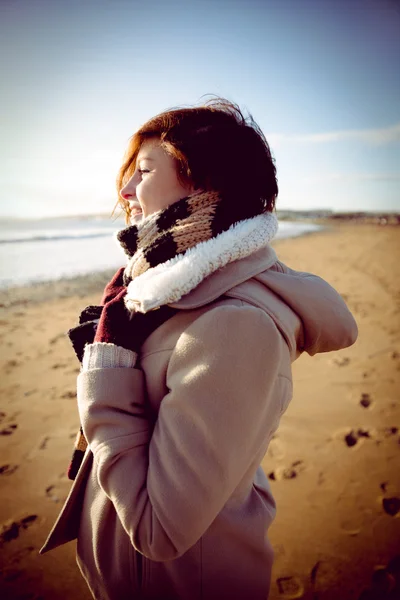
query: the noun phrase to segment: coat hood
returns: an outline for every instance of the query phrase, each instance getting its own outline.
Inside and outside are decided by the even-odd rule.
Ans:
[[[246,258],[228,265],[204,280],[198,287],[171,306],[181,309],[194,309],[216,300],[223,295],[242,300],[264,310],[273,320],[287,342],[293,360],[304,351],[311,355],[322,352],[338,350],[352,345],[357,340],[358,330],[356,322],[341,296],[333,287],[320,277],[312,274],[291,269],[277,259],[276,253],[270,246],[266,247]]]

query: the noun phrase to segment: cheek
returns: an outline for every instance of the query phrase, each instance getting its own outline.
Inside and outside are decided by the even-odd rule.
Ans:
[[[147,199],[150,201],[154,200],[157,201],[162,198],[164,194],[163,195],[164,187],[163,182],[161,182],[156,178],[149,178],[145,183],[144,189],[146,194]]]
[[[190,194],[189,188],[183,186],[181,182],[179,181],[174,173],[169,176],[164,187],[164,197],[168,199],[171,202],[175,202],[185,197]]]
[[[152,188],[152,184],[150,179],[144,178],[138,184],[136,188],[136,194],[138,199],[141,200],[141,199],[145,200],[150,196],[151,198]]]
[[[165,185],[154,177],[149,176],[141,181],[136,190],[136,196],[140,203],[146,208],[152,211],[161,209],[168,204],[168,198],[166,202]]]
[[[143,178],[141,182],[137,185],[136,192],[136,196],[141,203],[150,210],[159,210],[169,205],[190,194],[191,190],[183,186],[176,177],[174,173],[166,172],[152,175]]]

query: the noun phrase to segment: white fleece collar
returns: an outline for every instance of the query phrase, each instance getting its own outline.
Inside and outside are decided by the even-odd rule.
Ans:
[[[275,215],[268,212],[250,219],[241,221],[233,225],[226,231],[213,238],[198,244],[184,253],[175,257],[148,270],[131,281],[128,286],[125,304],[129,310],[144,313],[175,302],[198,286],[203,280],[217,270],[234,261],[245,258],[268,244],[276,234],[278,227],[278,222]]]

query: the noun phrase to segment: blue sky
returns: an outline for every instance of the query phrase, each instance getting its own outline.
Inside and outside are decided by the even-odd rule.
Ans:
[[[330,208],[336,210],[400,210],[400,6],[397,0],[140,0],[3,0],[0,5],[2,105],[1,128],[0,216],[37,216],[105,212],[112,208],[116,199],[114,180],[129,137],[145,121],[168,107],[198,103],[204,94],[217,94],[234,101],[250,112],[266,134],[276,160],[280,191],[277,206],[283,209]],[[242,168],[252,171],[244,155]]]

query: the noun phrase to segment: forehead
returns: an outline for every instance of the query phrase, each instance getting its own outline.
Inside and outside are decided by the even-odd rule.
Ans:
[[[145,140],[142,144],[139,150],[137,157],[138,161],[145,158],[150,158],[154,159],[160,156],[164,153],[164,150],[161,148],[160,141],[156,139],[151,139],[149,140]]]

